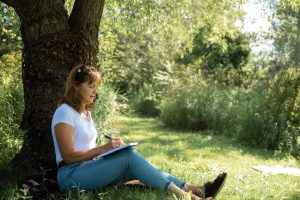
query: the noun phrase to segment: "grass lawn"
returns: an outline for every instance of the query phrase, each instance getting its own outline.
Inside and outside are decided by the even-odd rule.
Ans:
[[[300,168],[300,163],[294,159],[277,153],[250,148],[239,144],[232,139],[220,136],[215,136],[209,133],[179,131],[175,131],[164,127],[158,119],[150,118],[130,117],[120,116],[115,118],[111,124],[112,127],[120,131],[119,135],[127,141],[139,141],[141,144],[135,148],[152,163],[159,168],[188,182],[200,184],[213,179],[220,171],[224,171],[228,172],[228,177],[224,187],[218,196],[218,200],[267,199],[283,199],[300,200],[300,177],[283,175],[269,175],[253,170],[250,166],[259,165],[280,165],[286,167],[296,167]],[[82,191],[68,194],[66,199],[140,199],[144,200],[153,199],[176,199],[171,195],[165,194],[156,190],[144,189],[122,186],[116,186],[94,192],[86,192]],[[19,197],[22,193],[16,191],[16,187],[12,184],[3,187],[0,193],[1,197],[13,199]]]

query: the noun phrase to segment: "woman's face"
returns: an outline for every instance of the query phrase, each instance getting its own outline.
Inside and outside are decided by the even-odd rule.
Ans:
[[[98,85],[99,87],[100,81],[96,81],[92,83],[86,82],[82,83],[79,87],[78,85],[78,92],[80,96],[82,102],[80,103],[85,104],[89,104],[93,103],[96,96],[97,90]]]

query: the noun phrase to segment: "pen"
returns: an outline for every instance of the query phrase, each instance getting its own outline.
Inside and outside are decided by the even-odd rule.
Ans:
[[[105,138],[106,137],[108,139],[113,139],[111,137],[105,134],[103,134]]]

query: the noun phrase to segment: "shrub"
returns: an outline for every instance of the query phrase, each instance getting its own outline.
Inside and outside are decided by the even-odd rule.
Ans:
[[[117,100],[117,95],[114,91],[113,89],[114,88],[109,85],[104,84],[99,87],[98,92],[99,97],[95,104],[94,110],[93,113],[93,118],[97,126],[98,131],[102,132],[105,128],[107,124],[107,120],[116,112],[117,107],[116,98]]]
[[[23,110],[24,110],[23,92],[23,88],[21,80],[21,71],[20,67],[21,59],[21,52],[17,51],[7,54],[3,55],[0,59],[0,71],[1,69],[0,78],[0,139],[0,155],[1,153],[0,162],[0,166],[4,167],[18,151],[21,148],[23,139],[24,132],[18,128],[21,123]]]
[[[167,92],[163,98],[161,102],[160,108],[161,112],[161,120],[168,126],[176,128],[188,128],[187,107],[186,91],[179,87],[178,88],[174,88],[173,90]]]
[[[268,99],[270,108],[274,117],[274,121],[283,131],[276,134],[274,138],[272,138],[275,144],[278,144],[280,149],[300,155],[299,146],[297,143],[297,139],[300,135],[300,69],[294,68],[290,68],[281,71],[276,75],[275,80],[271,87],[269,91],[269,95]]]
[[[300,89],[300,70],[291,68],[289,69],[283,70],[276,75],[273,81],[258,84],[247,94],[241,96],[236,112],[242,115],[237,119],[237,123],[236,127],[240,126],[240,128],[235,131],[237,138],[242,141],[245,141],[255,146],[259,146],[273,150],[279,149],[283,152],[291,153],[295,155],[299,155],[299,145],[296,140],[299,136],[300,127],[299,108],[300,103],[299,99]]]
[[[205,81],[200,78],[191,78],[190,82],[178,81],[173,82],[163,98],[160,106],[161,112],[161,119],[166,125],[177,128],[182,128],[195,130],[208,129],[214,130],[215,134],[225,134],[235,138],[240,141],[253,146],[290,153],[295,155],[299,155],[299,145],[296,140],[299,138],[300,126],[300,91],[300,69],[288,69],[279,72],[273,81],[261,81],[252,86],[247,89],[234,86],[222,86],[211,81]]]
[[[205,111],[206,103],[209,97],[202,94],[210,94],[209,92],[207,93],[206,89],[208,89],[207,85],[203,81],[196,84],[192,81],[187,82],[181,81],[178,82],[174,81],[166,92],[162,99],[160,106],[161,112],[161,118],[164,123],[172,127],[183,129],[187,129],[198,130],[207,127],[207,120],[205,116],[206,112]],[[189,87],[185,86],[189,85]]]
[[[242,91],[240,90],[238,96],[237,94],[235,99],[236,105],[232,108],[232,112],[236,114],[234,122],[236,124],[231,124],[230,128],[233,136],[239,140],[252,146],[266,148],[269,139],[268,135],[271,136],[274,129],[273,117],[268,107],[267,96],[267,91],[264,84],[260,84],[250,89],[250,91]]]
[[[23,89],[20,84],[13,84],[9,85],[0,85],[0,114],[1,112],[0,119],[0,141],[1,151],[0,163],[4,165],[7,163],[20,148],[22,144],[22,140],[24,132],[18,128],[20,124],[22,119],[22,115],[24,107],[23,96]]]
[[[133,110],[137,113],[148,116],[157,116],[159,115],[158,102],[160,101],[159,96],[152,84],[144,84],[144,86],[137,91],[132,93],[130,96],[130,101],[129,103]]]

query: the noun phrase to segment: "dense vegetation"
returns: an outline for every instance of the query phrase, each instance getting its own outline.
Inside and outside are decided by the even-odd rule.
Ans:
[[[273,29],[262,37],[266,39],[274,39],[274,48],[264,57],[257,56],[263,53],[251,53],[250,42],[256,39],[254,35],[244,33],[235,27],[235,22],[243,17],[238,5],[243,1],[217,1],[198,2],[168,0],[170,1],[126,1],[108,2],[106,9],[106,14],[101,25],[103,33],[100,37],[100,66],[106,82],[113,85],[119,95],[121,104],[127,103],[132,111],[144,115],[157,116],[168,126],[181,129],[200,130],[213,130],[215,134],[224,134],[250,145],[257,147],[280,151],[299,156],[299,103],[300,73],[294,58],[297,51],[297,13],[300,5],[295,1],[266,2],[265,6],[269,6],[273,13],[272,17]]]

